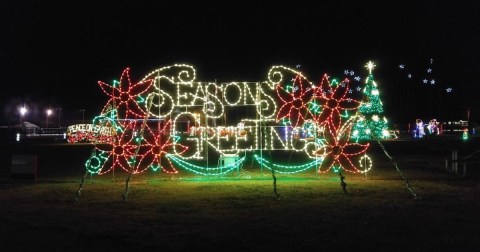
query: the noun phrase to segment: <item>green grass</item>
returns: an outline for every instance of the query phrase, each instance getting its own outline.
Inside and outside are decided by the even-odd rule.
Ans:
[[[387,180],[373,176],[367,179],[360,175],[346,175],[348,195],[343,192],[338,177],[333,174],[317,177],[293,176],[287,177],[277,176],[277,188],[279,199],[272,196],[273,184],[270,176],[234,179],[228,178],[213,180],[194,178],[177,178],[147,175],[132,178],[127,203],[121,197],[125,188],[125,174],[117,174],[117,178],[108,177],[88,178],[84,185],[79,201],[74,201],[74,195],[79,186],[79,181],[70,180],[50,182],[40,182],[36,184],[12,183],[1,184],[0,234],[4,241],[1,246],[7,251],[37,250],[54,247],[58,250],[125,250],[138,249],[181,250],[203,249],[245,251],[283,251],[310,249],[334,250],[359,249],[398,251],[417,250],[463,250],[472,251],[480,245],[476,233],[480,221],[478,217],[480,187],[472,181],[434,176],[411,180],[411,186],[422,199],[414,200],[401,179],[395,178],[395,171],[384,171]]]
[[[401,169],[419,199],[414,200],[404,181],[382,152],[371,153],[375,166],[368,176],[344,173],[347,193],[342,190],[339,175],[335,173],[317,174],[313,171],[292,175],[276,174],[276,188],[280,198],[273,197],[273,181],[270,171],[261,171],[257,166],[245,166],[239,174],[235,173],[213,179],[184,172],[174,176],[163,173],[148,172],[132,177],[128,201],[122,201],[127,174],[118,171],[101,176],[87,176],[80,199],[75,201],[75,194],[78,190],[83,173],[82,164],[86,151],[65,150],[59,159],[51,160],[55,155],[39,152],[39,179],[37,184],[8,180],[8,169],[3,166],[0,176],[0,232],[2,251],[42,251],[46,250],[67,251],[140,251],[144,250],[179,251],[209,250],[214,251],[366,251],[477,251],[480,246],[478,236],[480,187],[477,178],[460,178],[445,171],[443,166],[444,152],[434,156],[429,153],[402,154],[392,148]]]

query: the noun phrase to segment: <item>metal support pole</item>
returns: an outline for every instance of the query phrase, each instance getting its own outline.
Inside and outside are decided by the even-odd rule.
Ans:
[[[458,174],[458,159],[457,161],[458,155],[458,151],[456,150],[452,150],[452,172],[455,172],[453,173]]]

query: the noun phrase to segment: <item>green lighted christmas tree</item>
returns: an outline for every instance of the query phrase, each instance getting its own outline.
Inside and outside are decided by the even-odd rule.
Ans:
[[[387,120],[383,114],[384,112],[382,101],[381,102],[379,91],[373,77],[372,71],[375,66],[370,60],[365,66],[370,71],[366,81],[365,87],[363,91],[363,96],[362,103],[358,110],[357,117],[352,133],[352,138],[357,141],[366,140],[371,140],[375,138],[380,139],[386,139],[390,138]]]

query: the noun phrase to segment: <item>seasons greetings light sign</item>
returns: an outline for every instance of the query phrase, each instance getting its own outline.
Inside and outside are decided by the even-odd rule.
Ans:
[[[205,82],[196,80],[196,71],[192,66],[180,64],[164,67],[153,71],[137,82],[131,80],[128,68],[123,71],[119,80],[108,83],[99,80],[100,87],[109,98],[99,117],[95,118],[93,124],[112,127],[115,132],[113,140],[97,144],[93,155],[87,160],[86,165],[89,172],[101,174],[120,168],[132,174],[143,172],[149,169],[175,173],[182,169],[206,175],[217,175],[227,173],[238,167],[250,157],[261,166],[281,172],[292,173],[314,168],[321,172],[341,169],[352,172],[367,172],[371,166],[371,160],[365,155],[368,145],[352,141],[352,129],[356,121],[358,109],[362,103],[350,96],[350,82],[347,78],[341,81],[332,80],[325,74],[319,82],[313,83],[299,71],[283,66],[274,66],[269,70],[265,81],[253,82],[234,81],[225,83]],[[275,162],[262,155],[266,151],[281,153],[295,152],[303,160],[294,165]]]

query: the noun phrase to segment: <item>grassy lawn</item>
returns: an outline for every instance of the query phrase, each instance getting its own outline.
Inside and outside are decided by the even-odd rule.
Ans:
[[[127,175],[121,171],[100,176],[87,176],[80,199],[74,201],[83,173],[83,163],[89,152],[89,147],[58,146],[54,147],[8,147],[9,151],[2,155],[0,191],[0,236],[2,240],[2,251],[32,251],[59,250],[66,251],[105,250],[109,251],[144,250],[182,251],[203,249],[237,251],[295,251],[310,250],[333,251],[341,250],[408,251],[477,251],[480,246],[477,231],[480,225],[480,187],[477,176],[459,177],[445,171],[444,158],[451,152],[446,146],[442,151],[437,144],[422,148],[404,143],[402,148],[386,142],[386,147],[394,157],[407,180],[403,179],[381,149],[372,145],[373,170],[367,175],[344,173],[347,194],[343,190],[337,173],[317,174],[313,170],[294,175],[276,174],[276,189],[280,198],[273,197],[273,179],[269,170],[261,171],[258,166],[244,166],[240,172],[213,179],[183,172],[176,176],[150,172],[132,177],[129,196],[126,202],[122,199]],[[39,178],[37,183],[14,181],[8,179],[10,166],[6,160],[14,152],[38,154]],[[414,200],[407,184],[418,197]]]

